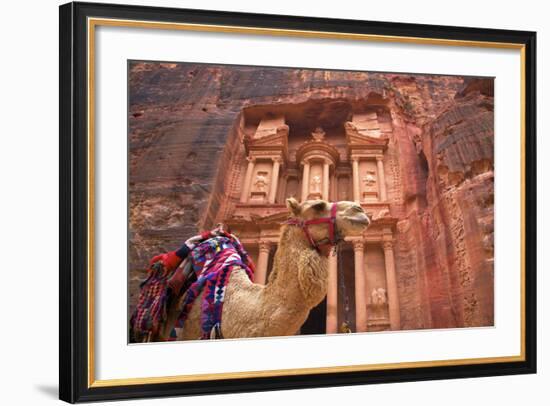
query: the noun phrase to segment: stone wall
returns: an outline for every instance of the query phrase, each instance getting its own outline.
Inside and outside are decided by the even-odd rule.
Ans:
[[[135,63],[129,66],[130,95],[129,118],[130,189],[129,230],[130,307],[136,301],[138,281],[143,277],[148,259],[157,253],[176,248],[216,211],[217,199],[243,174],[225,174],[232,158],[244,155],[234,131],[243,110],[251,106],[304,103],[309,101],[333,99],[354,102],[360,100],[381,100],[390,111],[393,129],[387,153],[386,176],[392,216],[397,217],[395,249],[402,329],[492,325],[493,318],[493,79],[442,76],[369,73],[165,63]]]

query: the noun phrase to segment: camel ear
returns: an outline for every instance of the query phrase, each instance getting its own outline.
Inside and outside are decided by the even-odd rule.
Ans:
[[[327,205],[325,201],[321,200],[317,200],[308,207],[308,209],[313,209],[319,212],[323,211],[326,209]]]
[[[295,199],[291,197],[286,200],[286,205],[290,212],[294,215],[299,215],[301,211],[301,208],[299,202]]]

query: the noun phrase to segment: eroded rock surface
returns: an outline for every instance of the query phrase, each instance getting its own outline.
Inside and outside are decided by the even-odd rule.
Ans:
[[[130,67],[129,139],[130,169],[129,231],[130,307],[136,302],[139,281],[144,275],[148,259],[160,252],[175,249],[203,223],[208,210],[215,212],[221,203],[211,198],[212,192],[224,186],[223,175],[228,170],[227,157],[233,152],[225,145],[241,111],[250,106],[306,103],[313,100],[335,100],[333,115],[338,113],[338,101],[368,100],[385,105],[391,113],[392,132],[387,151],[391,164],[386,168],[387,190],[392,216],[397,218],[394,252],[398,283],[402,329],[478,326],[493,325],[493,222],[494,218],[493,129],[493,80],[489,78],[469,78],[429,75],[410,75],[243,67],[239,68],[191,64],[132,63]]]

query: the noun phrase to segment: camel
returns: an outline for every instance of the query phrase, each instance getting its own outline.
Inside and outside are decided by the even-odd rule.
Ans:
[[[295,335],[307,318],[311,309],[320,303],[327,294],[328,272],[328,259],[326,250],[320,252],[312,247],[302,228],[294,225],[284,224],[281,229],[279,245],[274,258],[273,269],[265,286],[251,282],[244,270],[234,270],[231,274],[227,287],[222,315],[221,331],[224,338],[267,337]],[[341,237],[361,235],[371,221],[359,204],[347,201],[336,202],[336,229]],[[331,204],[322,200],[306,201],[300,204],[293,198],[288,198],[286,203],[292,217],[304,220],[309,220],[317,218],[330,217]],[[200,310],[201,294],[197,303],[192,309],[182,329],[178,331],[178,340],[197,340],[200,336]],[[309,233],[315,242],[328,238],[328,227],[326,223],[309,226]],[[163,335],[167,334],[174,324],[180,307],[177,303],[169,309],[167,322]]]

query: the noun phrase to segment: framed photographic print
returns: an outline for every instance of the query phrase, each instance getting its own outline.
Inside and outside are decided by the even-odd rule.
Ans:
[[[70,3],[60,7],[60,398],[69,402],[331,386],[528,373],[536,372],[536,292],[535,33],[531,32],[82,3]]]

